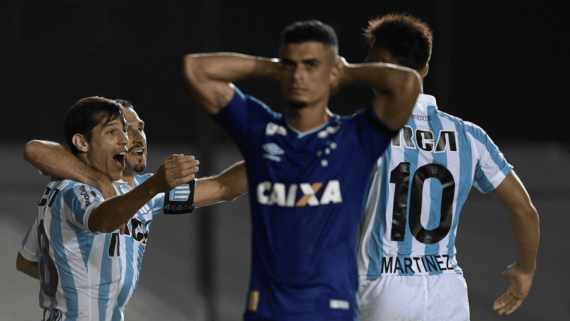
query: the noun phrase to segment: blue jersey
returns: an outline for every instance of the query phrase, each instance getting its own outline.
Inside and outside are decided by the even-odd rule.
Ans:
[[[472,185],[484,193],[492,192],[510,172],[512,167],[507,163],[497,147],[481,128],[473,124],[439,111],[434,96],[420,95],[408,122],[393,139],[386,153],[378,160],[375,174],[371,179],[371,187],[368,193],[366,215],[361,219],[359,242],[359,275],[370,279],[394,275],[430,275],[446,273],[463,273],[457,264],[455,244],[459,215]]]
[[[356,239],[357,225],[363,210],[366,185],[375,163],[390,141],[393,132],[381,122],[371,108],[347,117],[333,116],[331,120],[317,128],[302,133],[289,126],[285,115],[271,111],[268,106],[252,97],[243,95],[237,88],[230,103],[213,118],[228,130],[238,144],[244,156],[248,174],[253,229],[250,298],[245,316],[247,320],[269,319],[276,320],[352,320],[358,316]]]
[[[101,204],[102,198],[98,190],[88,185],[70,180],[51,180],[38,204],[38,212],[33,225],[24,240],[20,252],[26,260],[38,262],[40,281],[40,306],[47,310],[49,315],[60,316],[62,320],[109,320],[117,303],[117,294],[120,275],[120,265],[118,249],[119,241],[119,231],[103,234],[89,230],[88,221],[93,210]]]

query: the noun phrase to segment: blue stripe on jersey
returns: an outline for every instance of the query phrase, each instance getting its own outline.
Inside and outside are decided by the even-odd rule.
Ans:
[[[426,229],[429,230],[435,230],[439,225],[441,217],[441,206],[443,190],[442,183],[433,177],[430,181],[430,210],[428,223]],[[432,120],[428,123],[430,130],[434,135],[434,151],[436,146],[439,134],[443,128],[441,121],[437,115],[435,106],[427,105],[427,115],[433,115]],[[447,149],[441,153],[431,152],[433,159],[432,163],[441,165],[447,168]],[[433,244],[425,244],[425,255],[435,255],[439,254],[439,243]],[[441,272],[430,272],[429,275],[437,274],[441,274]]]
[[[83,222],[83,217],[86,211],[82,207],[80,202],[78,198],[75,194],[74,187],[73,188],[74,182],[70,182],[64,189],[65,190],[64,197],[65,202],[75,216],[76,220],[79,222]],[[78,227],[73,224],[68,224],[72,227],[77,231],[81,231]]]
[[[472,173],[472,154],[471,145],[468,138],[463,131],[458,130],[458,121],[454,118],[450,117],[445,114],[441,114],[445,116],[455,124],[455,128],[458,134],[459,158],[460,166],[459,180],[457,200],[466,200],[471,187],[473,174]],[[450,258],[455,255],[454,254],[457,226],[464,202],[457,201],[456,205],[455,214],[449,236],[448,245],[447,244],[448,252],[453,268],[457,269],[457,261]],[[458,272],[456,273],[460,274],[462,273]]]
[[[72,271],[66,255],[64,245],[63,247],[62,221],[61,213],[62,213],[61,203],[62,193],[67,196],[67,194],[74,194],[73,187],[69,188],[69,184],[59,195],[56,195],[52,209],[52,218],[50,224],[50,241],[55,253],[55,262],[57,262],[61,286],[66,302],[67,308],[66,315],[69,319],[74,320],[78,317],[78,295]],[[54,297],[51,304],[55,303],[54,307],[58,305]]]
[[[84,263],[86,269],[88,269],[88,264],[89,256],[93,242],[94,234],[90,233],[77,233],[77,239],[81,253]],[[67,222],[70,226],[75,228],[73,225],[68,222]]]
[[[123,306],[128,297],[131,287],[132,282],[134,275],[134,273],[132,269],[134,241],[132,237],[124,237],[123,239],[125,243],[126,255],[125,277],[123,281],[123,286],[120,291],[117,301],[117,305],[120,307]],[[118,312],[116,308],[114,312]],[[131,225],[130,221],[128,224]]]
[[[407,206],[406,221],[405,237],[403,242],[398,242],[398,256],[409,258],[411,254],[412,250],[412,246],[414,237],[411,232],[409,225],[409,212],[410,206]],[[404,161],[410,163],[410,179],[412,179],[418,167],[419,149],[417,145],[416,148],[406,148],[404,142]],[[416,134],[417,127],[412,117],[408,121],[407,125],[412,128],[412,135]],[[408,194],[407,198],[408,204],[410,204],[411,188],[408,188]],[[398,273],[401,275],[403,271],[401,269]]]
[[[467,123],[466,130],[477,140],[484,145],[494,163],[500,168],[502,173],[506,176],[510,173],[511,167],[507,165],[505,160],[500,153],[497,147],[481,128],[471,123]],[[483,190],[487,193],[494,190],[494,186],[491,190]]]
[[[383,239],[386,229],[386,214],[388,203],[387,194],[388,196],[389,182],[388,180],[389,176],[389,171],[390,165],[389,161],[391,153],[391,147],[389,146],[386,150],[383,159],[382,167],[378,169],[383,171],[381,176],[379,198],[375,212],[376,212],[375,217],[374,224],[371,235],[369,254],[369,261],[374,263],[370,263],[368,267],[367,280],[382,276],[383,243]],[[371,275],[375,275],[375,277],[371,277]],[[375,266],[376,270],[373,269]]]
[[[101,272],[99,290],[98,294],[99,296],[98,302],[99,320],[105,321],[106,316],[106,312],[108,305],[110,294],[110,285],[113,279],[112,274],[112,262],[108,256],[108,251],[102,251],[101,264]],[[108,233],[105,238],[105,244],[104,249],[108,249],[112,234]]]

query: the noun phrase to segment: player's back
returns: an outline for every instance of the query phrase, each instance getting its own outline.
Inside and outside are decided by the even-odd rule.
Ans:
[[[40,306],[49,310],[60,310],[51,315],[63,314],[62,319],[77,320],[111,320],[112,311],[115,304],[120,276],[119,257],[119,233],[95,234],[89,231],[88,224],[89,216],[102,200],[100,193],[91,186],[71,180],[57,180],[53,179],[47,186],[38,204],[38,212],[35,225],[38,243],[37,253],[41,286],[40,299]]]
[[[420,95],[411,117],[407,123],[393,139],[385,154],[378,160],[376,172],[371,181],[366,212],[360,223],[359,248],[359,275],[372,279],[383,276],[396,275],[429,275],[445,273],[462,273],[456,262],[455,240],[459,215],[472,185],[485,193],[492,191],[508,174],[511,168],[498,149],[482,129],[475,125],[437,110],[435,98],[427,95]]]

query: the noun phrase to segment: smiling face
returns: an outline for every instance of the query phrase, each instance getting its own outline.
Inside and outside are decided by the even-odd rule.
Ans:
[[[122,120],[122,114],[109,121],[106,112],[101,112],[94,117],[99,120],[97,125],[92,129],[90,141],[87,144],[87,149],[85,153],[86,161],[91,166],[104,173],[113,180],[121,179],[121,174],[125,166],[125,156],[127,152],[127,147],[128,140],[125,125]]]
[[[128,151],[126,157],[126,162],[125,175],[133,175],[136,173],[143,172],[146,166],[147,152],[146,135],[144,129],[144,122],[139,117],[135,110],[131,107],[123,107],[122,111],[125,116],[127,123],[127,127],[129,142],[127,146]]]
[[[307,106],[322,105],[326,107],[330,96],[331,80],[336,55],[332,47],[316,41],[309,41],[300,43],[285,43],[280,50],[280,65],[281,81],[285,95],[288,101],[290,106],[299,108]]]

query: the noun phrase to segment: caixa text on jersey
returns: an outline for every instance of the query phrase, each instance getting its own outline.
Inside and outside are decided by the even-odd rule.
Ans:
[[[302,207],[307,205],[311,206],[324,205],[332,203],[342,203],[342,198],[339,180],[332,180],[327,182],[323,192],[319,198],[317,194],[325,184],[323,182],[305,183],[294,184],[274,183],[267,181],[259,183],[256,190],[257,201],[261,204],[272,206],[289,207]]]

